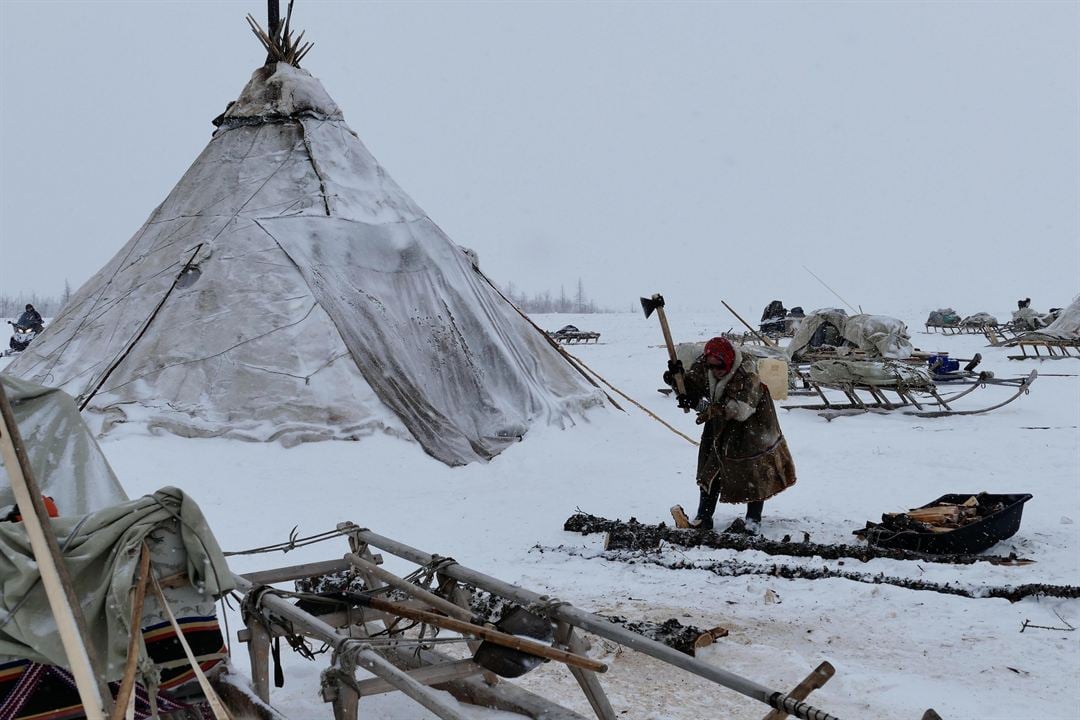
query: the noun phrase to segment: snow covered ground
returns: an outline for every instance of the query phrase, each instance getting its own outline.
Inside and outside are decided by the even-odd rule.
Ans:
[[[1080,632],[1020,628],[1024,621],[1051,627],[1080,626],[1080,601],[975,599],[843,580],[786,580],[765,575],[725,578],[700,570],[675,570],[603,559],[600,536],[566,534],[561,524],[577,509],[611,518],[668,521],[671,504],[695,505],[695,447],[620,398],[626,412],[596,409],[567,428],[539,427],[491,463],[449,469],[425,455],[418,445],[390,437],[306,444],[288,450],[274,444],[150,435],[133,425],[104,437],[102,447],[131,497],[168,485],[181,486],[199,502],[225,550],[237,550],[284,541],[294,525],[305,536],[349,520],[427,551],[450,556],[471,567],[592,610],[637,619],[677,619],[703,627],[724,626],[730,633],[700,655],[708,661],[777,689],[790,689],[823,659],[832,662],[838,674],[810,702],[843,718],[913,719],[932,706],[944,718],[1075,718],[1080,704]],[[771,538],[808,533],[814,542],[851,542],[851,531],[886,512],[906,510],[949,492],[1031,492],[1019,534],[989,551],[1036,560],[1026,566],[940,565],[882,560],[845,562],[841,569],[908,577],[975,588],[1033,583],[1080,585],[1080,360],[1012,362],[980,336],[944,336],[920,333],[926,310],[905,315],[917,347],[965,357],[981,351],[984,368],[1006,377],[1041,371],[1030,395],[987,415],[932,419],[893,414],[824,419],[806,410],[781,411],[780,419],[798,469],[798,484],[766,504],[763,532]],[[768,709],[737,694],[596,639],[591,653],[612,664],[603,681],[619,717],[647,719],[761,718]],[[656,320],[629,314],[535,316],[538,325],[552,330],[568,323],[603,333],[598,343],[568,349],[608,381],[692,437],[698,435],[693,420],[657,391],[666,358]],[[318,698],[319,671],[325,666],[285,653],[286,686],[272,691],[272,703],[293,718],[330,717],[330,708]],[[587,715],[589,707],[569,674],[552,662],[519,681]],[[666,550],[661,558],[703,562],[733,558],[768,564],[839,567],[839,561],[772,557],[753,552]],[[285,556],[234,557],[237,572],[342,556],[343,541],[297,549]],[[676,340],[706,339],[735,324],[723,310],[713,315],[672,315]],[[362,700],[361,717],[397,720],[433,717],[395,693]],[[965,408],[990,404],[1006,390],[991,387],[968,396]],[[721,506],[716,515],[719,526],[741,513],[741,507]],[[234,640],[235,666],[246,668],[246,652]],[[387,569],[405,572],[412,568],[388,557]],[[512,717],[503,713],[477,712],[477,718]],[[240,618],[228,614],[233,638]]]

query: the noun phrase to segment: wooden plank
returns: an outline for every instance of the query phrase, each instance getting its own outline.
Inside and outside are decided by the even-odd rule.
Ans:
[[[462,679],[482,673],[484,669],[475,663],[472,658],[428,666],[407,672],[410,677],[424,685],[430,686]],[[389,692],[397,689],[378,677],[360,681],[357,685],[360,697],[364,697]]]
[[[269,585],[275,583],[321,575],[348,570],[352,567],[350,563],[344,560],[330,560],[303,564],[253,572],[239,575],[254,585]]]

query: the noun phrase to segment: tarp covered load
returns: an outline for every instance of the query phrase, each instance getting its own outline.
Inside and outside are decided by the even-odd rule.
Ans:
[[[56,389],[44,387],[0,373],[0,381],[11,405],[19,432],[23,440],[35,479],[43,494],[52,497],[61,516],[79,516],[128,500],[127,496],[75,406],[70,396]],[[15,500],[2,458],[0,458],[0,509],[13,505]]]
[[[1054,320],[1053,316],[1049,313],[1041,313],[1033,309],[1029,306],[1024,306],[1012,312],[1012,322],[1019,330],[1040,330],[1051,324]]]
[[[835,385],[869,385],[877,387],[906,388],[924,388],[933,387],[933,382],[929,370],[925,367],[896,362],[851,360],[822,360],[813,363],[810,368],[810,377],[816,382]]]
[[[980,312],[966,317],[961,320],[960,325],[964,327],[979,327],[994,326],[998,325],[998,321],[996,317],[986,312]]]
[[[913,349],[905,324],[900,320],[886,316],[863,314],[849,316],[841,309],[832,308],[816,310],[809,314],[799,327],[787,348],[788,356],[797,360],[808,351],[821,347],[837,347],[842,354],[852,348],[860,350],[869,356],[899,359],[910,357]]]
[[[148,221],[106,266],[76,292],[59,317],[8,370],[16,376],[63,387],[89,409],[104,416],[103,431],[114,421],[137,421],[184,436],[222,436],[290,444],[309,440],[356,439],[378,431],[416,439],[428,453],[450,465],[491,458],[539,422],[560,423],[603,398],[482,276],[470,255],[454,244],[388,175],[347,124],[319,82],[303,70],[279,62],[257,70],[203,152]]]
[[[1033,339],[1044,338],[1048,340],[1080,340],[1080,295],[1067,307],[1061,310],[1056,320],[1045,327],[1037,331],[1026,333],[1021,337],[1025,339]]]
[[[961,324],[961,319],[954,309],[950,308],[943,308],[930,312],[925,324],[929,326],[940,327],[951,327]]]
[[[843,343],[842,330],[847,318],[846,310],[836,308],[825,308],[812,311],[802,321],[787,348],[788,355],[796,359],[806,350],[825,345],[834,347]]]
[[[154,573],[162,577],[182,573],[190,583],[166,589],[166,597],[175,616],[213,615],[214,599],[234,588],[232,576],[217,543],[197,505],[177,488],[164,488],[154,494],[92,513],[85,517],[60,517],[52,522],[87,623],[89,639],[109,681],[119,680],[123,672],[131,626],[131,589],[143,540],[150,546]],[[0,660],[15,658],[68,668],[68,664],[23,523],[0,522],[0,625]],[[143,618],[166,618],[152,593],[148,593]]]
[[[843,337],[855,346],[872,356],[894,359],[905,359],[911,356],[914,349],[905,323],[895,318],[879,315],[860,314],[848,317],[842,329]]]

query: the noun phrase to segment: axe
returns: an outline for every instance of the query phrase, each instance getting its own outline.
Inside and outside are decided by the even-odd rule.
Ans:
[[[690,409],[684,400],[686,395],[684,379],[684,372],[677,357],[664,310],[665,302],[663,296],[658,293],[649,298],[639,298],[646,318],[649,318],[654,311],[657,313],[669,355],[669,365],[675,381],[677,398],[683,410],[688,413]]]

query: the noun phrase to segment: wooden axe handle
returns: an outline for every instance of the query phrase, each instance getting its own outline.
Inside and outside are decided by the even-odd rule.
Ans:
[[[673,363],[678,361],[678,359],[663,306],[656,307],[656,310],[661,326],[669,356],[669,360]],[[676,391],[679,396],[685,396],[686,392],[684,378],[682,373],[675,373],[674,378],[676,387]],[[688,413],[690,409],[684,406],[683,410]]]

